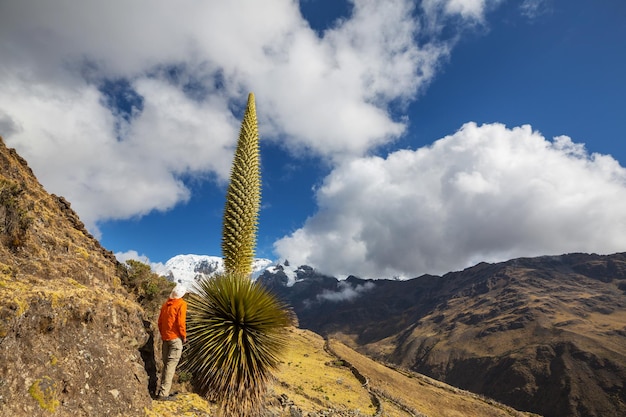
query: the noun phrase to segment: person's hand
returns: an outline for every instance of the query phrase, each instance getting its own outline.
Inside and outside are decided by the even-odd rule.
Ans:
[[[187,338],[185,338],[187,337],[183,338],[183,344],[186,344],[187,342]]]

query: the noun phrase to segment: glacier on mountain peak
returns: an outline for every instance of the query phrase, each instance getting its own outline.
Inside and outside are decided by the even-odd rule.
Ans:
[[[155,273],[165,277],[170,281],[183,284],[187,289],[191,289],[194,283],[200,279],[224,272],[224,267],[223,258],[217,256],[190,254],[181,254],[173,257],[164,264],[160,264],[153,267]],[[253,262],[253,271],[252,276],[254,280],[269,267],[276,263],[266,258],[256,258]]]

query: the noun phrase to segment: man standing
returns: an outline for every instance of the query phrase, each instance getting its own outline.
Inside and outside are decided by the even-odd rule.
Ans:
[[[157,394],[158,400],[170,400],[174,398],[169,395],[175,371],[182,354],[183,343],[186,343],[186,318],[187,304],[182,298],[186,292],[185,288],[178,283],[171,293],[168,299],[163,305],[161,309],[158,321],[158,325],[162,341],[162,349],[163,369],[160,387]]]

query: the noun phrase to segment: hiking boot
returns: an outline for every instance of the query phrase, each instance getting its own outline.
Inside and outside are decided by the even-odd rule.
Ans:
[[[159,401],[175,401],[176,399],[177,398],[173,395],[165,396],[161,396],[161,395],[157,397],[158,402]]]

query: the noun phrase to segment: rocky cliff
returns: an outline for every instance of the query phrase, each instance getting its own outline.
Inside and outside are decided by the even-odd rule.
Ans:
[[[7,149],[0,138],[0,415],[23,416],[53,415],[58,416],[123,416],[144,415],[144,407],[149,406],[148,378],[139,350],[148,341],[148,334],[144,329],[144,312],[123,287],[121,267],[111,252],[102,248],[96,239],[88,233],[66,199],[46,193],[25,162],[13,149]]]

